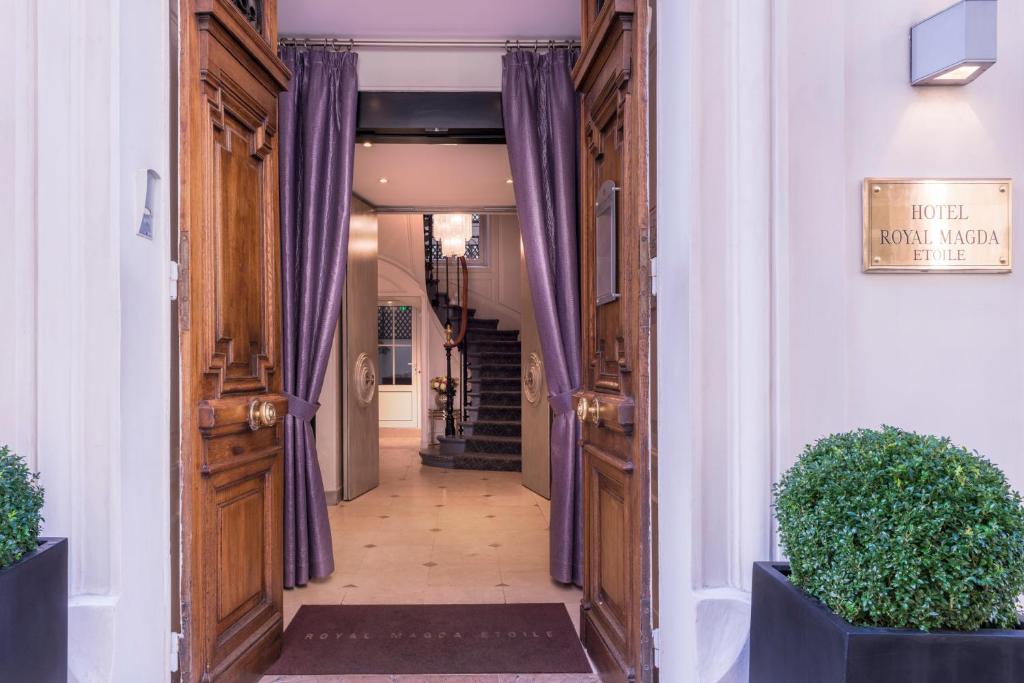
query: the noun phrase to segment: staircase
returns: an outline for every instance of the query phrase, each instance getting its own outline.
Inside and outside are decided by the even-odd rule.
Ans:
[[[498,330],[498,320],[476,318],[472,316],[469,322],[465,347],[468,369],[468,421],[462,425],[466,442],[465,452],[456,458],[456,467],[466,469],[521,471],[521,347],[518,330]]]
[[[445,453],[438,446],[421,451],[421,460],[427,465],[464,469],[502,471],[521,471],[522,440],[521,435],[521,344],[518,330],[498,330],[499,320],[479,318],[471,307],[468,311],[467,333],[461,347],[464,357],[464,380],[461,390],[466,392],[465,418],[462,424],[463,449],[456,444],[446,444]],[[442,324],[450,320],[457,337],[462,307],[450,302],[449,294],[440,290],[444,285],[428,279],[427,287],[434,310]],[[462,402],[456,397],[456,411],[463,410]]]

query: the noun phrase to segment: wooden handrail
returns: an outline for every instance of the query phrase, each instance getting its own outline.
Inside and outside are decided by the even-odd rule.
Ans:
[[[458,267],[462,270],[462,294],[460,322],[459,333],[458,337],[450,342],[446,343],[446,347],[453,348],[461,345],[465,337],[468,324],[468,267],[464,257],[461,256],[457,258]]]

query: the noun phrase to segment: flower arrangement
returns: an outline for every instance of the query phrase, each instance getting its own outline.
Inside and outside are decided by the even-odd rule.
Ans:
[[[438,376],[431,379],[430,384],[431,389],[441,396],[446,396],[448,392],[448,378],[444,376]],[[451,382],[452,389],[455,389],[458,385],[458,380],[452,377]]]

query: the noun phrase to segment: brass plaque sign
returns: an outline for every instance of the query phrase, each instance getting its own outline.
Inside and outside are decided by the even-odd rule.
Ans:
[[[1011,271],[1012,201],[1012,181],[1008,179],[962,180],[878,179],[867,178],[864,183],[863,268],[865,272],[1005,272]]]

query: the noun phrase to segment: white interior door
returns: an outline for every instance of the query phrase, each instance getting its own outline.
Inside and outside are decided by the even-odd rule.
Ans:
[[[417,429],[420,425],[419,372],[416,361],[419,357],[419,337],[416,311],[412,306],[392,302],[378,305],[378,356],[380,403],[379,410],[379,423],[381,428]]]

